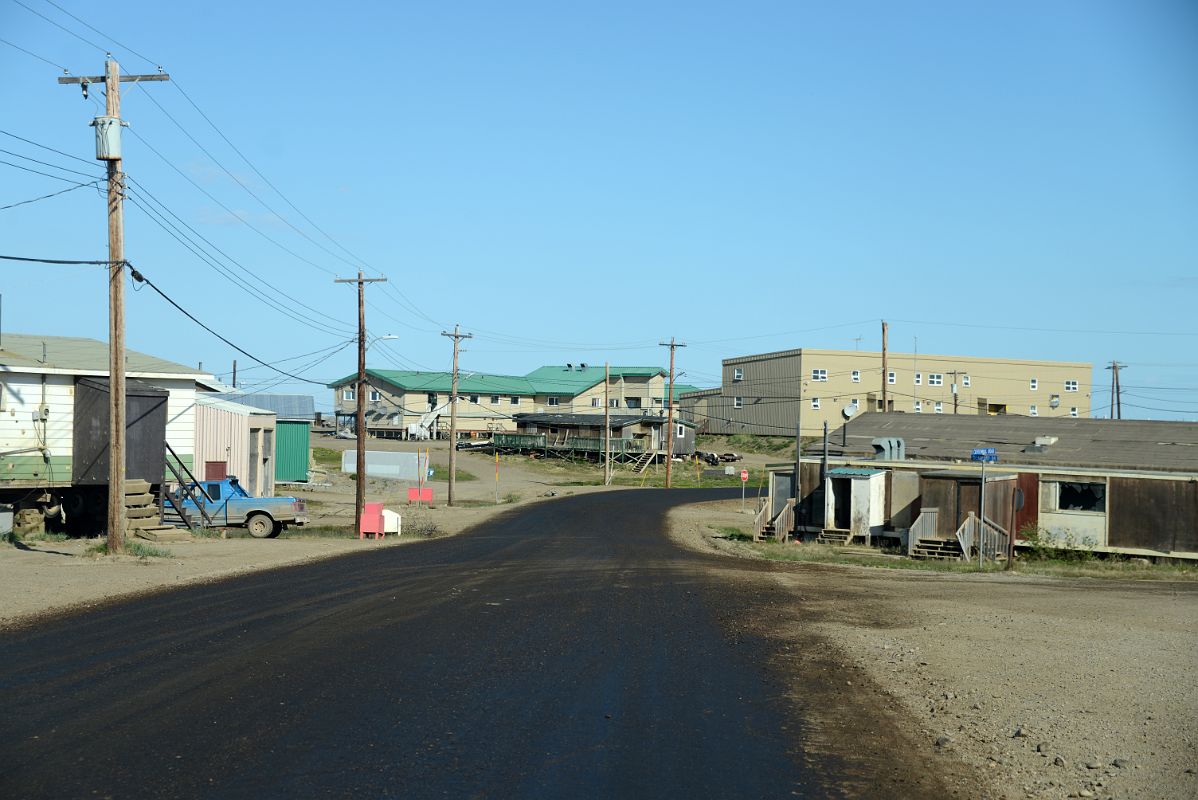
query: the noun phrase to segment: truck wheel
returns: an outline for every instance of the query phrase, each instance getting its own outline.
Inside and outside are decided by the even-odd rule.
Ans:
[[[254,513],[249,516],[247,520],[247,529],[251,536],[258,538],[269,538],[277,535],[277,529],[276,524],[270,516],[264,513]]]

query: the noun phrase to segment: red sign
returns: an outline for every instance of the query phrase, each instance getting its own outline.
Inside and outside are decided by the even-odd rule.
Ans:
[[[742,482],[747,482],[749,475],[748,470],[740,470],[740,478]]]
[[[433,499],[433,491],[431,487],[427,488],[420,488],[410,487],[408,490],[408,502],[422,502],[431,503]]]

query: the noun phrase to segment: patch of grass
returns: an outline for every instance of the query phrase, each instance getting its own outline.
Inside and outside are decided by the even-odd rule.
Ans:
[[[839,564],[932,572],[974,573],[979,572],[1002,572],[1003,565],[988,564],[982,569],[975,564],[962,561],[920,560],[881,553],[874,554],[848,551],[836,546],[807,543],[786,543],[764,542],[750,545],[751,549],[768,560],[816,563]]]
[[[126,539],[124,554],[142,558],[171,558],[175,556],[170,551],[136,539]],[[101,539],[86,548],[84,555],[96,557],[109,555],[107,540]]]
[[[717,532],[721,537],[730,541],[747,542],[753,540],[753,536],[743,528],[731,526],[710,526],[708,527]]]
[[[341,451],[328,448],[314,447],[312,450],[312,457],[315,464],[320,467],[338,469],[340,468],[342,461]]]
[[[512,504],[518,502],[521,498],[521,494],[518,492],[507,492],[501,499],[501,504]]]
[[[290,526],[280,533],[278,539],[336,538],[347,538],[355,535],[353,527],[337,526]]]
[[[696,446],[698,450],[720,453],[725,452],[751,453],[763,455],[779,455],[788,454],[793,456],[795,444],[793,437],[761,436],[742,434],[735,434],[727,436],[712,436],[706,435],[697,437]],[[810,442],[815,439],[809,437]]]
[[[1019,574],[1069,578],[1079,577],[1136,580],[1167,580],[1198,581],[1198,563],[1146,564],[1117,556],[1106,558],[1093,558],[1082,561],[1072,558],[1065,560],[1040,559],[1028,560],[1020,555],[1011,570]]]
[[[449,471],[447,466],[434,465],[432,480],[448,481],[449,477]],[[456,480],[460,482],[479,480],[476,475],[460,468],[456,470]]]
[[[61,542],[68,541],[71,537],[63,533],[36,532],[22,535],[19,540],[26,542]]]

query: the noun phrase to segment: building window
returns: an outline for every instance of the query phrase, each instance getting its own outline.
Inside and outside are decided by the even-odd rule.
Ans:
[[[499,404],[500,402],[500,396],[496,395],[492,395],[490,398],[490,402],[493,404]]]
[[[558,406],[560,403],[560,398],[555,396],[551,396],[547,398],[547,404],[550,406]]]
[[[914,375],[914,385],[918,386],[922,384],[922,373],[916,372]]]
[[[922,400],[915,400],[913,408],[914,413],[922,413]]]
[[[654,398],[654,404],[659,407],[664,407],[665,403],[665,398]]]
[[[592,397],[591,400],[591,407],[600,407],[602,400],[598,397]]]
[[[939,414],[943,414],[943,403],[937,400],[934,404],[934,413]]]
[[[476,394],[471,394],[473,395],[469,395],[469,402],[476,405],[479,404],[480,396]]]
[[[610,398],[609,401],[609,407],[614,408],[618,408],[620,403],[619,398]]]
[[[377,390],[371,389],[368,396],[370,402],[379,402],[381,399],[381,393]]]
[[[853,370],[851,373],[851,378],[852,382],[859,383],[861,380],[861,374],[860,370]]]
[[[733,398],[733,406],[735,409],[739,409],[743,408],[743,397],[737,396]]]
[[[811,380],[817,382],[826,382],[828,379],[828,374],[826,369],[812,369],[811,374]]]
[[[1029,406],[1029,416],[1033,417],[1038,416],[1038,406],[1033,404]]]
[[[355,393],[354,389],[350,388],[344,388],[342,394],[343,400],[350,401],[355,399]]]
[[[1050,407],[1054,409],[1060,405],[1060,394],[1050,394]]]
[[[896,384],[896,373],[893,371],[889,371],[887,374],[887,384]]]
[[[928,373],[928,386],[943,386],[943,374],[935,373]]]
[[[1032,391],[1036,391],[1038,388],[1038,380],[1035,378],[1031,378],[1029,382],[1029,389]]]
[[[676,438],[685,438],[686,434],[686,427],[681,424],[676,424]]]
[[[817,410],[821,408],[821,402],[819,397],[812,397],[811,400],[811,408]]]
[[[1056,505],[1055,511],[1077,511],[1099,513],[1105,513],[1105,484],[1098,482],[1069,482],[1061,481],[1055,483]]]
[[[1075,406],[1070,408],[1069,415],[1072,417],[1079,417],[1079,408]]]
[[[518,396],[510,396],[510,405],[519,405],[520,399]]]
[[[627,397],[625,403],[626,401],[626,406],[630,409],[640,409],[642,406],[642,398],[638,397]]]
[[[1064,380],[1064,390],[1067,392],[1078,392],[1078,380]]]
[[[970,376],[967,373],[962,376],[962,385],[967,388],[971,386]]]
[[[733,368],[733,381],[742,381],[744,376],[743,369],[741,368]]]

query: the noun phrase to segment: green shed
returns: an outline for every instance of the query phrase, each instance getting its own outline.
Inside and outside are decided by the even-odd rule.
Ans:
[[[303,421],[292,421],[278,420],[276,430],[275,481],[308,481],[310,446],[310,423]]]

